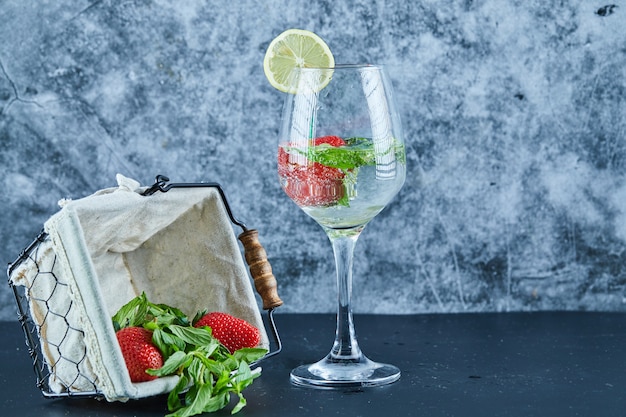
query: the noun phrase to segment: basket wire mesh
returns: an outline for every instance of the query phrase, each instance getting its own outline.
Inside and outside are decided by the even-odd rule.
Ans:
[[[97,388],[97,381],[80,372],[81,366],[88,356],[85,349],[77,356],[69,357],[65,355],[63,346],[75,337],[83,337],[83,331],[67,320],[68,309],[65,305],[61,311],[54,302],[57,293],[67,291],[67,283],[53,271],[57,256],[54,256],[51,263],[42,261],[41,252],[42,244],[49,238],[43,230],[37,237],[8,268],[9,278],[15,268],[24,262],[31,262],[37,267],[37,274],[34,280],[48,280],[53,285],[47,286],[53,289],[45,297],[31,295],[31,286],[26,287],[15,285],[9,280],[9,284],[14,294],[18,312],[18,320],[22,327],[36,377],[36,385],[46,397],[68,396],[85,397],[97,397],[102,396]],[[76,367],[75,380],[58,381],[64,388],[63,393],[55,393],[49,385],[49,380],[55,369],[60,366]],[[63,320],[66,324],[65,331],[60,338],[49,339],[40,331],[51,318]],[[40,303],[45,307],[46,315],[40,319],[40,323],[36,324],[31,316],[29,303]],[[58,358],[55,362],[49,362],[43,359],[43,349],[52,349]],[[90,385],[92,390],[78,390],[72,387]],[[70,302],[69,308],[73,307]]]

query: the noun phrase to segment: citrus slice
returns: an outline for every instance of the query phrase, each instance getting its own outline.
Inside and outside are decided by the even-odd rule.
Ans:
[[[299,67],[311,67],[330,68],[334,67],[334,58],[327,44],[317,35],[307,30],[295,29],[288,29],[280,34],[270,43],[266,52],[263,65],[265,74],[271,85],[282,92],[295,93],[296,87],[289,85],[289,78],[293,69]],[[321,81],[317,88],[321,89],[326,86],[330,80],[331,71],[325,79]]]

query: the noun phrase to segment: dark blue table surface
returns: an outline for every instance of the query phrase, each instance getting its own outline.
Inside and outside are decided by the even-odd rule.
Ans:
[[[357,315],[355,319],[361,347],[370,358],[393,363],[402,369],[402,378],[390,386],[350,391],[313,390],[292,386],[289,381],[289,370],[302,363],[320,359],[330,350],[334,333],[333,315],[276,314],[277,324],[284,343],[284,351],[263,363],[263,375],[244,392],[249,404],[238,416],[381,416],[386,417],[415,416],[626,416],[626,313],[562,312],[533,313],[452,314],[395,316]],[[27,417],[60,416],[98,417],[157,416],[166,414],[166,399],[162,396],[122,403],[109,403],[92,399],[45,399],[35,385],[35,378],[20,325],[16,322],[0,322],[1,345],[0,384],[2,415]],[[230,408],[210,415],[221,416],[230,415]]]

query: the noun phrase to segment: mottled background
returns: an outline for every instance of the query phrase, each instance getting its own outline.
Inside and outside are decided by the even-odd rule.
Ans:
[[[408,179],[394,202],[366,228],[356,248],[354,293],[356,312],[401,313],[564,309],[571,310],[626,310],[626,3],[622,1],[491,0],[423,1],[390,0],[192,1],[0,0],[0,178],[3,185],[0,258],[10,263],[34,237],[62,197],[78,198],[114,184],[117,171],[149,185],[160,172],[175,181],[220,181],[237,216],[259,230],[279,282],[286,312],[325,312],[335,310],[334,268],[330,245],[320,227],[300,211],[280,190],[275,171],[274,150],[283,96],[266,82],[261,63],[268,43],[280,32],[293,26],[314,31],[326,39],[339,63],[372,61],[387,64],[395,88],[407,141]],[[0,319],[15,319],[14,303],[8,287],[0,288]]]

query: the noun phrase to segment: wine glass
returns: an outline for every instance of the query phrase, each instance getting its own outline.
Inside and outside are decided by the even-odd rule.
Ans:
[[[329,354],[319,362],[300,366],[292,370],[290,378],[294,385],[318,388],[330,388],[376,386],[395,382],[400,376],[400,370],[395,366],[372,361],[363,354],[357,342],[351,304],[353,252],[358,238],[368,222],[378,214],[400,190],[405,180],[406,160],[400,121],[392,97],[392,88],[383,65],[339,65],[331,68],[296,68],[290,76],[291,94],[287,94],[283,110],[278,149],[278,172],[281,186],[288,196],[307,214],[323,227],[332,244],[336,265],[338,297],[337,326],[334,344]]]

